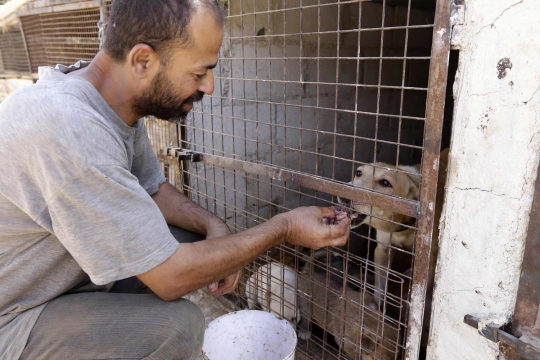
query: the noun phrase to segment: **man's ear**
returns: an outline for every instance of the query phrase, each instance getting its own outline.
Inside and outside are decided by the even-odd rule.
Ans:
[[[128,63],[131,69],[133,74],[137,77],[141,79],[147,78],[148,76],[152,77],[157,71],[159,64],[158,54],[154,51],[152,47],[146,44],[136,44],[131,50],[128,55]]]

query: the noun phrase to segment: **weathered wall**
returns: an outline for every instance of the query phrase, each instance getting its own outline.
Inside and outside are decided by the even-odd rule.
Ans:
[[[513,313],[528,220],[539,159],[540,129],[540,66],[537,58],[540,51],[538,4],[536,0],[507,1],[503,0],[466,0],[466,18],[455,44],[460,50],[460,64],[453,92],[456,100],[445,208],[443,216],[431,338],[428,359],[490,360],[499,359],[498,346],[480,336],[477,331],[462,323],[464,315],[471,314],[482,318],[484,322],[505,323]]]

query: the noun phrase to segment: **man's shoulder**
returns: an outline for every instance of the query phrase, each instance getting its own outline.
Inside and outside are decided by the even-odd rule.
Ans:
[[[74,149],[83,157],[92,157],[97,152],[116,150],[121,150],[122,140],[103,116],[81,98],[54,88],[37,84],[19,90],[10,95],[0,106],[0,149],[13,151],[17,148],[25,148],[29,150],[47,149],[51,154],[58,153],[71,153]]]
[[[85,106],[83,99],[75,94],[69,87],[63,87],[62,84],[50,82],[39,82],[34,84],[20,88],[15,91],[6,98],[0,105],[0,116],[16,115],[22,113],[21,112],[38,115],[41,113],[52,113],[56,112],[61,113],[75,109],[81,106]],[[87,104],[86,106],[91,107]]]

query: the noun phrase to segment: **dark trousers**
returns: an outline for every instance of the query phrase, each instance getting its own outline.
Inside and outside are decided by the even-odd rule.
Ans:
[[[163,301],[155,295],[142,283],[135,276],[115,283],[109,292],[89,292],[63,295],[49,302],[40,315],[32,331],[20,360],[83,359],[113,359],[120,360],[143,359],[148,360],[195,359],[199,356],[204,339],[205,319],[200,309],[192,303],[184,299],[168,302]],[[203,236],[185,231],[175,227],[170,227],[171,232],[180,243],[188,243],[203,240]]]

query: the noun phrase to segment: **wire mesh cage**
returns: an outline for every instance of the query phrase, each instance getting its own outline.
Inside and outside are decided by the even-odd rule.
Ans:
[[[2,63],[2,67],[0,70],[4,73],[30,73],[28,59],[22,34],[18,25],[12,25],[0,33],[0,51]]]
[[[38,13],[20,17],[30,60],[32,72],[36,73],[39,66],[54,66],[59,63],[66,64],[72,64],[80,60],[92,60],[99,50],[100,42],[98,36],[98,23],[101,19],[100,6],[90,8],[84,8],[73,10]]]
[[[409,318],[423,314],[412,301],[413,284],[431,285],[429,244],[418,245],[417,238],[431,233],[431,226],[426,227],[419,213],[429,192],[436,184],[437,175],[426,171],[423,164],[437,160],[440,141],[434,111],[429,108],[428,98],[436,80],[430,75],[435,21],[435,1],[240,0],[223,3],[226,14],[225,35],[218,65],[215,71],[215,93],[204,99],[182,127],[183,146],[204,154],[203,162],[189,164],[184,185],[194,201],[223,218],[235,232],[250,228],[278,214],[299,206],[336,206],[347,211],[354,224],[349,245],[317,252],[284,244],[267,252],[245,269],[243,281],[233,299],[238,308],[257,308],[273,312],[295,323],[301,338],[298,351],[304,358],[363,358],[400,359],[406,353],[406,343],[419,341],[421,321],[412,325]]]

